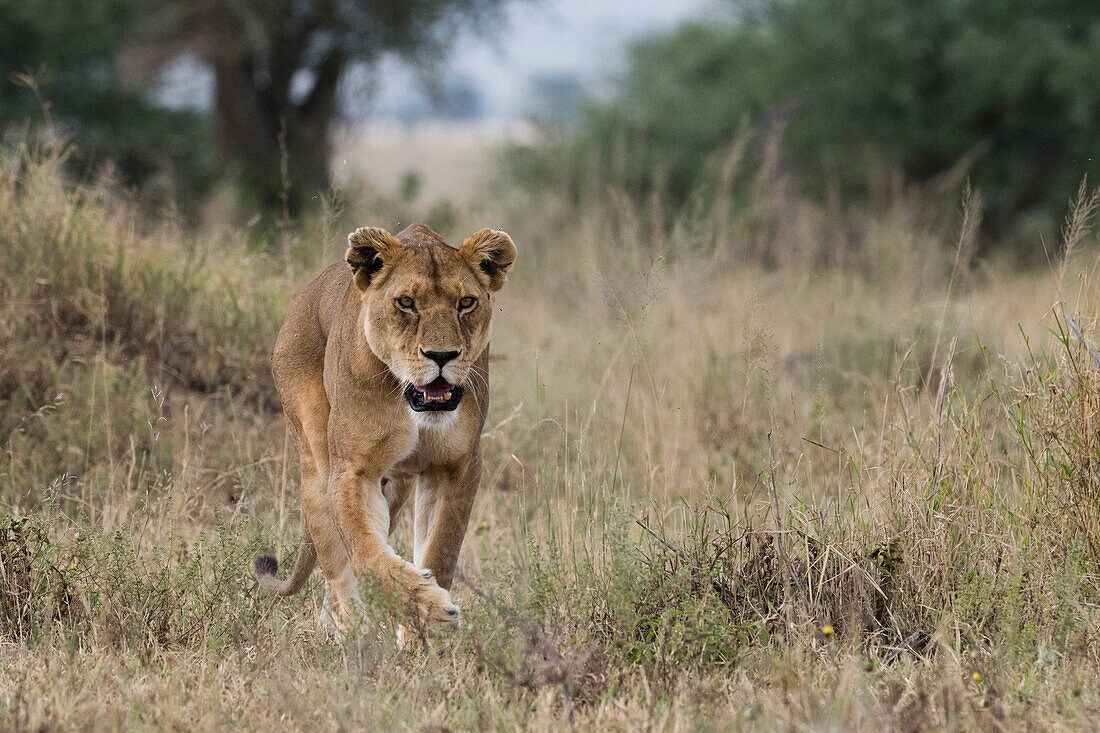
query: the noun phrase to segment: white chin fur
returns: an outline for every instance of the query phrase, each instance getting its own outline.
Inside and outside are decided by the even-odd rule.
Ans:
[[[451,411],[432,411],[420,412],[412,411],[410,407],[413,420],[418,428],[437,430],[446,429],[453,425],[457,418],[458,413],[458,409]]]

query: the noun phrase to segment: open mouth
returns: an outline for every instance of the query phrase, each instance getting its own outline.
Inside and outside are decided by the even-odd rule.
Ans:
[[[404,392],[404,396],[413,410],[418,412],[433,411],[452,411],[456,409],[462,398],[464,390],[461,386],[452,385],[441,376],[430,383],[420,386],[409,385]]]

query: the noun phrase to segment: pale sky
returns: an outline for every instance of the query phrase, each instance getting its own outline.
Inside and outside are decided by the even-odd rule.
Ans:
[[[448,74],[469,78],[482,95],[488,117],[508,119],[522,116],[526,110],[524,102],[530,76],[542,74],[578,74],[593,93],[598,94],[604,82],[620,69],[625,47],[629,41],[655,31],[669,29],[686,20],[703,17],[721,7],[722,0],[522,0],[506,6],[500,28],[463,33],[443,66]],[[390,59],[385,62],[378,77],[382,79],[370,107],[370,117],[389,117],[408,93],[414,75],[400,63]]]

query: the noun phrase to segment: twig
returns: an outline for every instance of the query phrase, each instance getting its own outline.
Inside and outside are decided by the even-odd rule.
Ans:
[[[792,581],[798,590],[804,604],[807,615],[811,615],[809,601],[786,553],[783,541],[783,535],[784,531],[776,486],[774,475],[774,469],[775,465],[772,448],[771,433],[770,429],[767,435],[769,454],[769,466],[768,473],[776,512],[777,538],[779,549]]]
[[[933,485],[938,480],[942,443],[942,424],[944,403],[946,395],[948,383],[952,368],[953,358],[957,345],[958,337],[957,335],[952,339],[950,352],[943,375],[941,382],[937,421],[937,441],[935,461],[933,475]]]
[[[612,493],[616,492],[619,476],[619,464],[623,440],[625,433],[625,426],[629,408],[629,401],[631,393],[634,374],[637,363],[636,361],[632,366],[629,379],[624,408],[624,413],[622,421],[616,455],[612,486]]]
[[[670,543],[661,535],[653,530],[640,520],[635,520],[636,523],[652,537],[662,544],[668,549],[676,553],[685,563],[689,561],[688,555],[681,550]],[[726,581],[719,575],[712,579],[711,584],[712,588],[718,593],[720,598],[723,602],[727,602],[727,599],[732,599],[736,598]]]
[[[662,544],[668,549],[674,552],[684,560],[688,560],[686,554],[680,549],[675,547],[662,536],[653,530],[640,520],[635,520],[637,524],[651,536]]]
[[[883,663],[888,665],[897,660],[904,651],[912,651],[919,655],[928,645],[931,640],[931,636],[922,630],[918,630],[907,637],[900,646],[892,647],[884,658]]]
[[[1100,368],[1100,355],[1095,348],[1084,336],[1081,330],[1077,325],[1072,317],[1065,310],[1063,302],[1063,315],[1070,326],[1079,342],[1083,344],[1086,348],[1096,366]]]

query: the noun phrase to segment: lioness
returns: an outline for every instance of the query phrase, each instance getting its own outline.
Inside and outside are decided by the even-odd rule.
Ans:
[[[480,437],[488,401],[488,343],[495,293],[501,289],[517,252],[507,233],[486,229],[473,234],[456,251],[427,226],[416,224],[395,235],[381,228],[360,228],[348,236],[347,265],[331,265],[293,301],[277,339],[273,356],[273,375],[300,459],[303,538],[295,566],[288,580],[276,580],[277,560],[267,554],[255,558],[255,572],[261,587],[284,596],[300,591],[318,560],[327,581],[323,620],[333,623],[335,614],[354,614],[359,600],[356,577],[371,578],[384,589],[407,599],[416,624],[457,622],[460,613],[449,592],[481,473]],[[398,556],[386,540],[406,500],[415,489],[414,558],[411,563]]]

